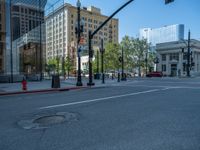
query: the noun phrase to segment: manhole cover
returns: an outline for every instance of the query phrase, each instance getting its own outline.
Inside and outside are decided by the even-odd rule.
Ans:
[[[40,129],[47,128],[51,126],[67,122],[77,121],[78,119],[78,114],[74,113],[64,112],[59,112],[59,113],[47,115],[38,115],[32,119],[26,120],[22,120],[18,122],[18,125],[25,129]]]
[[[43,116],[39,118],[38,118],[32,122],[35,123],[46,126],[49,125],[57,124],[61,123],[65,121],[65,116],[63,115],[54,115],[50,116]]]

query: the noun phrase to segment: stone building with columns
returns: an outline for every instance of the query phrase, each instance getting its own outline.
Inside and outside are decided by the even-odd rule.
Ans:
[[[159,62],[157,65],[157,71],[161,71],[162,72],[164,76],[186,76],[187,72],[187,61],[188,41],[186,40],[182,40],[180,41],[170,42],[157,44],[156,47],[157,55]],[[192,39],[190,43],[190,57],[190,70],[191,76],[195,76],[200,75],[200,41],[193,39]]]

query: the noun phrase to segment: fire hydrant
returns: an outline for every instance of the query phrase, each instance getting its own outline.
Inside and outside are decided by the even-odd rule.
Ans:
[[[25,91],[27,90],[27,82],[24,78],[22,81],[22,90]]]

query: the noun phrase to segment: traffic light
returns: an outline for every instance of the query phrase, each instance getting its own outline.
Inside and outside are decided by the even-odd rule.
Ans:
[[[121,56],[118,58],[119,62],[122,62],[122,56]]]
[[[165,0],[165,4],[169,4],[170,3],[175,1],[173,0]]]

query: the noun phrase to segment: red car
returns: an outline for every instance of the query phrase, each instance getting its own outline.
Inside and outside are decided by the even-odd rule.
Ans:
[[[148,77],[162,77],[163,76],[162,72],[152,72],[150,73],[149,73],[145,76]]]

